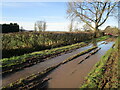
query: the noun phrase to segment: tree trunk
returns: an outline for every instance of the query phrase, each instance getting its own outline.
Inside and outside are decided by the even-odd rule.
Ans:
[[[97,26],[95,27],[94,38],[97,38],[98,31],[98,27]]]

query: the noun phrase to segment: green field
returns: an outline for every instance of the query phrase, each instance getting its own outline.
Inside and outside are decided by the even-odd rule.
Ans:
[[[38,51],[40,52],[34,52],[27,54],[26,54],[19,56],[14,56],[10,58],[8,58],[0,59],[0,60],[2,63],[2,65],[0,67],[2,67],[2,73],[4,73],[13,72],[13,71],[21,69],[26,67],[29,66],[36,64],[40,62],[44,59],[46,58],[50,58],[59,54],[65,52],[79,48],[89,44],[91,41],[91,40],[88,41],[79,43],[71,45],[61,47],[48,50]],[[104,40],[110,37],[108,36],[103,36],[105,37],[97,38],[96,41],[98,41]]]
[[[49,49],[62,46],[73,44],[87,40],[88,40],[92,39],[93,35],[93,33],[87,33],[83,32],[79,33],[73,32],[75,33],[65,32],[19,32],[17,33],[13,33],[3,34],[2,41],[2,57],[4,58],[9,57],[22,55],[26,53],[30,53],[35,51],[46,50],[44,49]]]

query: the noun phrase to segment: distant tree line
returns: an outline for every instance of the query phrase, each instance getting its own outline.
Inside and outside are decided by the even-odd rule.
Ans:
[[[107,26],[104,31],[106,34],[110,33],[114,35],[118,35],[119,33],[119,29],[116,27]]]
[[[2,25],[2,33],[8,33],[15,32],[19,32],[20,30],[19,29],[19,25],[16,23],[12,23],[8,24],[0,24],[1,27]]]

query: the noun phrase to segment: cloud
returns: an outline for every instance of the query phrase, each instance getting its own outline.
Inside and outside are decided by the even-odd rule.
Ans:
[[[10,20],[15,21],[21,21],[22,23],[23,20],[29,22],[27,21],[32,22],[41,21],[42,20],[43,21],[56,23],[57,22],[67,22],[68,20],[61,16],[43,16],[29,17],[23,17],[19,16],[13,17],[4,17],[4,16],[0,18],[4,21],[12,21]]]
[[[64,19],[64,17],[60,16],[40,16],[40,18],[53,19]]]
[[[36,2],[3,2],[2,5],[4,7],[14,7],[12,8],[17,7],[21,7],[19,8],[26,7],[30,7],[35,6],[48,7],[49,5],[47,3],[39,2],[40,3]],[[0,5],[1,5],[1,4],[0,3]]]
[[[68,31],[68,27],[69,23],[67,22],[53,22],[55,23],[50,22],[52,23],[47,23],[47,31]]]
[[[68,31],[69,29],[70,21],[65,20],[67,21],[51,21],[51,22],[46,20],[47,24],[47,29],[45,30],[50,31]],[[28,20],[23,21],[18,19],[17,21],[16,19],[19,17],[14,17],[15,18],[16,18],[14,21],[13,17],[12,17],[7,18],[9,17],[3,17],[7,19],[3,19],[4,21],[0,21],[1,25],[3,23],[17,23],[21,26],[20,27],[22,26],[24,29],[29,30],[34,30],[34,24],[36,20],[35,19],[32,21],[28,21],[29,19],[28,17]],[[117,21],[112,20],[115,22],[112,22],[109,20],[105,22],[100,28],[100,29],[104,29],[105,27],[109,25],[112,26],[118,26],[118,21],[116,20]],[[82,28],[82,24],[83,25],[85,24],[79,23],[78,26],[78,28]],[[48,17],[50,16],[46,16],[44,17],[53,18],[62,18],[60,17],[53,17],[55,16],[51,17],[53,16]],[[92,25],[94,25],[93,22]],[[8,18],[12,18],[10,19]],[[1,17],[0,19],[1,20]]]
[[[3,0],[3,2],[67,2],[72,0]]]
[[[48,22],[47,25],[47,29],[45,30],[50,31],[67,31],[68,29],[68,27],[69,23],[67,22],[53,22],[55,23],[51,22]],[[6,23],[6,24],[13,23],[18,23],[21,28],[21,25],[24,29],[29,30],[34,30],[34,22],[26,22],[20,21],[22,22],[18,21],[14,21],[10,20],[12,21],[0,21],[1,24]]]
[[[72,2],[72,1],[76,2],[74,1],[79,2],[86,2],[84,1],[89,2],[95,2],[95,0],[3,0],[3,2]],[[109,0],[96,0],[100,2],[103,1],[101,2],[109,1]],[[119,2],[120,0],[111,0],[113,2]]]

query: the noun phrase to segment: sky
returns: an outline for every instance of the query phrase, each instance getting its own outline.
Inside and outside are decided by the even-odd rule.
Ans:
[[[0,20],[0,23],[17,23],[25,29],[28,30],[34,30],[34,23],[37,21],[43,20],[47,22],[47,31],[68,31],[68,27],[70,23],[70,20],[66,17],[68,16],[66,12],[67,8],[67,3],[65,2],[2,2],[4,3],[0,3],[0,7],[2,7],[2,16]],[[107,25],[114,26],[118,26],[118,21],[117,19],[109,18],[111,19],[107,21],[101,28],[102,29],[104,29]],[[81,22],[80,27],[82,27],[82,23]]]

